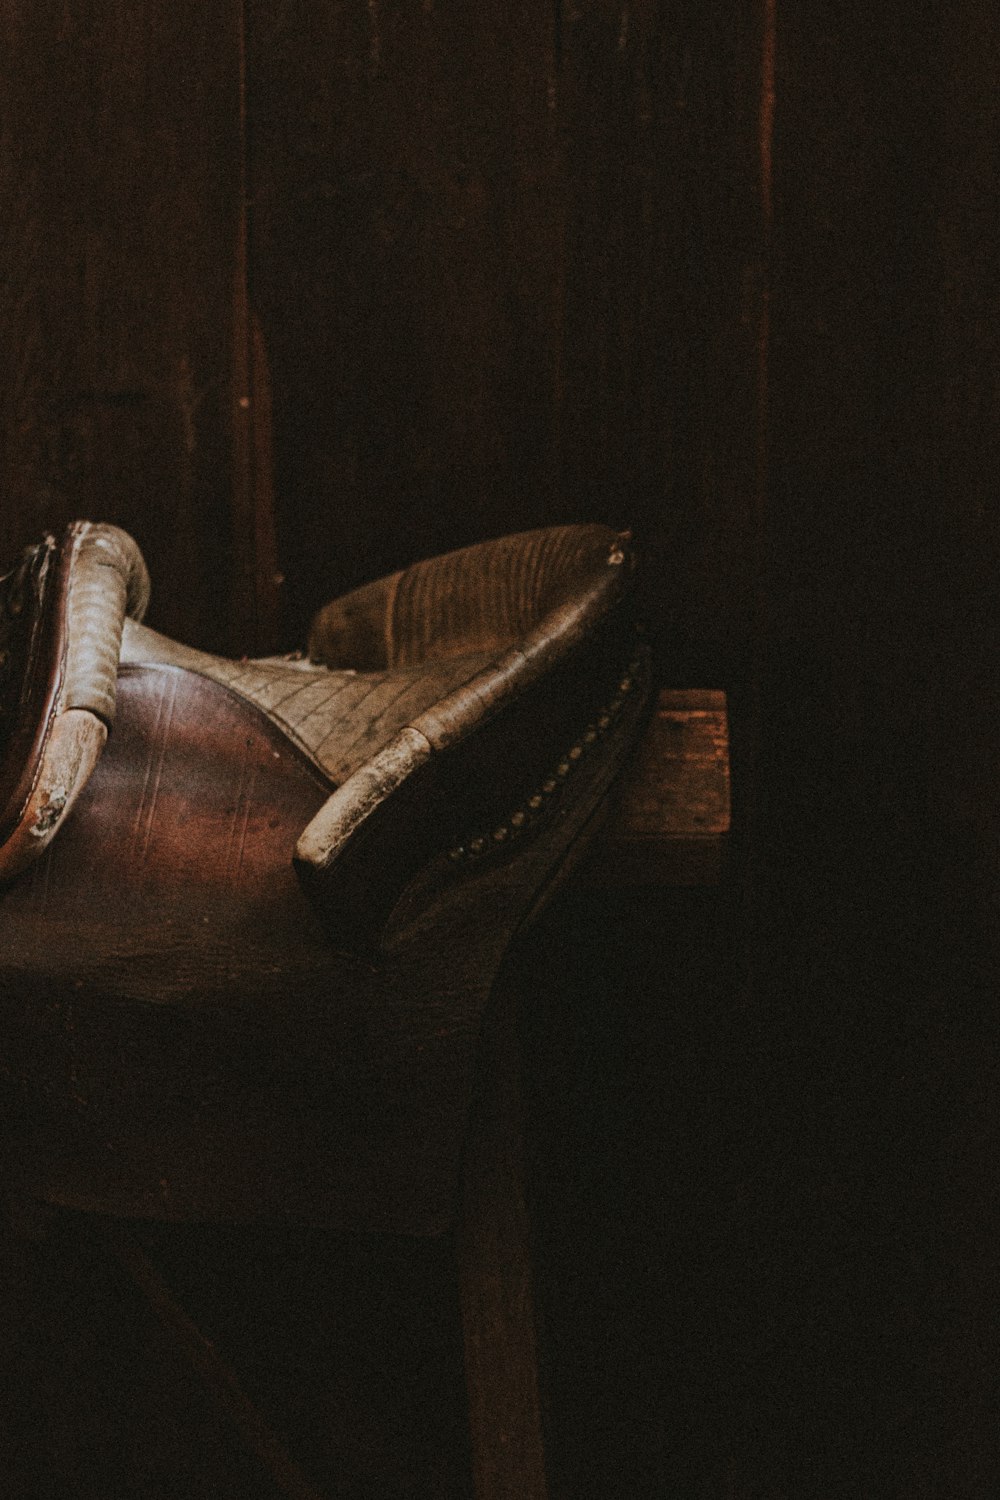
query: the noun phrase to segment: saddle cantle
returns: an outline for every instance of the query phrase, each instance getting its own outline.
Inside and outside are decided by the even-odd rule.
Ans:
[[[0,682],[0,1073],[5,1085],[9,1171],[24,1189],[54,1202],[116,1214],[235,1220],[277,1213],[358,1228],[437,1232],[452,1222],[477,1044],[494,977],[512,936],[539,907],[583,844],[642,725],[650,685],[647,653],[636,633],[629,540],[599,526],[561,527],[509,537],[426,561],[337,599],[317,614],[304,657],[230,661],[177,644],[140,624],[149,584],[136,544],[117,528],[77,523],[58,544],[49,537],[0,582],[3,664]]]

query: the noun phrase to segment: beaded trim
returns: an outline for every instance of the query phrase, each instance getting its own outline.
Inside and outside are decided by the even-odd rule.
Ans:
[[[480,859],[489,853],[507,847],[509,843],[530,829],[544,816],[563,787],[594,745],[610,730],[620,716],[625,701],[634,690],[641,665],[641,657],[637,655],[630,663],[617,685],[616,693],[601,709],[579,738],[567,751],[550,773],[512,813],[488,835],[479,835],[449,850],[448,857],[455,862]]]

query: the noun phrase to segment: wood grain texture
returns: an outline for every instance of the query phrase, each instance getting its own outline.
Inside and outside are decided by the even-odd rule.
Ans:
[[[328,596],[444,548],[524,526],[581,518],[633,525],[647,553],[649,614],[669,681],[725,683],[734,709],[737,793],[753,803],[758,891],[747,943],[758,990],[730,1037],[733,1191],[713,1247],[732,1246],[739,1292],[701,1416],[727,1457],[717,1492],[980,1496],[995,1480],[997,1220],[994,1210],[998,813],[997,424],[998,19],[984,0],[882,7],[598,3],[476,8],[456,0],[250,3],[245,99],[254,147],[249,177],[239,169],[238,8],[8,3],[2,14],[3,136],[0,330],[9,366],[0,398],[3,551],[77,514],[120,520],[136,531],[158,579],[153,622],[201,645],[248,649],[252,610],[269,611],[266,527],[228,570],[231,484],[241,468],[240,526],[259,528],[270,468],[265,419],[232,425],[232,400],[274,392],[274,477],[287,644]],[[745,691],[750,676],[759,701],[760,762],[746,757]],[[763,348],[767,205],[774,213],[770,350]],[[751,520],[766,447],[772,457],[760,557]],[[777,21],[773,102],[760,94],[767,17]],[[233,268],[242,234],[249,254],[234,314]],[[640,982],[671,968],[668,938]],[[756,589],[757,658],[744,628]]]
[[[776,80],[770,470],[761,595],[761,743],[753,949],[756,993],[743,1021],[745,1051],[757,1059],[737,1110],[748,1142],[739,1197],[745,1263],[758,1265],[745,1293],[759,1319],[745,1348],[746,1406],[736,1489],[752,1493],[980,1496],[996,1482],[996,1290],[1000,1225],[992,1188],[1000,1122],[994,1083],[1000,1058],[996,1013],[997,681],[997,420],[995,222],[1000,205],[994,76],[1000,33],[996,17],[974,2],[940,16],[932,6],[779,6]],[[764,1370],[774,1396],[766,1417],[751,1387]]]
[[[564,247],[559,316],[563,377],[559,408],[561,501],[587,514],[618,508],[646,553],[648,610],[663,669],[675,685],[718,680],[746,672],[748,585],[752,563],[760,392],[756,356],[764,294],[763,242],[756,145],[763,7],[596,3],[558,7],[562,18],[557,96]]]
[[[517,1032],[517,993],[501,990],[484,1036],[465,1157],[461,1217],[456,1241],[464,1341],[474,1493],[478,1500],[547,1500],[547,1485],[530,1222],[527,1203],[523,1102]]]
[[[275,450],[283,561],[298,623],[329,596],[423,555],[540,520],[534,489],[551,464],[544,415],[552,405],[552,333],[545,325],[556,275],[547,229],[552,123],[546,100],[552,21],[545,9],[520,4],[502,14],[455,4],[420,6],[378,0],[378,4],[251,6],[252,154],[254,165],[253,293],[270,354],[275,388]]]
[[[721,881],[726,865],[731,821],[728,717],[725,694],[719,691],[661,690],[654,712],[633,761],[615,794],[614,807],[601,836],[599,853],[584,866],[581,877],[591,887],[715,885]]]
[[[633,526],[649,560],[648,609],[676,680],[720,680],[722,657],[743,659],[757,426],[756,344],[762,289],[754,150],[759,17],[703,6],[516,5],[499,10],[440,0],[418,6],[395,0],[319,7],[301,3],[250,6],[251,152],[253,167],[252,284],[273,373],[279,548],[287,589],[288,641],[324,599],[421,557],[489,535],[574,519]]]
[[[1000,466],[1000,277],[993,224],[1000,209],[1000,105],[993,79],[1000,48],[1000,20],[990,5],[967,0],[958,24],[940,28],[934,100],[938,125],[932,192],[936,256],[940,267],[933,313],[934,337],[940,363],[937,387],[940,398],[934,430],[936,503],[933,508],[928,589],[933,633],[924,710],[932,769],[931,814],[945,844],[952,833],[950,869],[959,900],[973,907],[979,971],[991,980],[1000,970],[1000,910],[995,876],[1000,858],[1000,616],[995,605],[1000,573],[1000,517],[996,481]]]
[[[0,332],[7,370],[0,391],[0,552],[10,557],[17,547],[78,517],[119,522],[135,534],[159,583],[152,618],[168,630],[218,646],[248,632],[248,621],[234,621],[230,596],[238,583],[228,562],[233,474],[239,466],[232,429],[235,258],[237,246],[240,145],[236,0],[212,7],[91,0],[69,8],[45,1],[29,7],[8,1],[0,9],[0,90],[4,99],[0,180]]]
[[[772,322],[771,473],[761,579],[763,757],[760,772],[759,840],[789,899],[805,898],[817,880],[849,908],[856,931],[876,920],[895,947],[951,945],[949,905],[967,900],[979,907],[980,936],[964,946],[963,966],[983,962],[996,838],[997,623],[992,598],[1000,552],[993,484],[1000,431],[995,412],[996,292],[983,225],[998,200],[995,110],[983,71],[998,46],[996,27],[972,4],[949,29],[925,9],[883,8],[857,24],[810,9],[784,17],[779,54],[775,147],[776,283]],[[978,871],[971,889],[955,839]]]

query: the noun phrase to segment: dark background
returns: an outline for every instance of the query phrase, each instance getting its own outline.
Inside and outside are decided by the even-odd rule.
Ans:
[[[737,861],[725,891],[567,896],[533,953],[541,1001],[524,1022],[535,1066],[538,1205],[557,1458],[570,1493],[795,1500],[866,1496],[968,1500],[999,1491],[1000,1023],[997,1004],[998,626],[1000,15],[987,1],[858,3],[394,0],[84,0],[0,2],[0,540],[3,554],[76,516],[118,521],[138,537],[154,577],[153,624],[197,645],[238,652],[295,645],[311,610],[333,594],[412,559],[505,531],[583,518],[632,527],[644,548],[647,605],[664,683],[727,689],[732,722]],[[38,1373],[35,1402],[73,1464],[100,1465],[142,1408],[120,1404],[101,1448]],[[217,1266],[217,1308],[237,1303],[238,1254],[217,1244],[177,1261]],[[439,1479],[356,1480],[354,1494],[445,1493]],[[250,1494],[209,1422],[202,1460],[225,1468],[233,1496]],[[418,1406],[383,1445],[400,1457],[428,1427]],[[347,1405],[406,1407],[371,1374]],[[442,1344],[439,1406],[457,1402]],[[160,1493],[147,1473],[119,1493]],[[50,1247],[63,1277],[88,1276]]]

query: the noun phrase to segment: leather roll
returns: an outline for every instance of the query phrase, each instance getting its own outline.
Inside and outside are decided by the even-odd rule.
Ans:
[[[63,683],[62,708],[89,710],[109,728],[114,720],[117,673],[125,617],[141,620],[148,606],[150,591],[149,574],[136,542],[117,526],[84,522],[75,528],[74,551],[67,604],[67,646]]]

